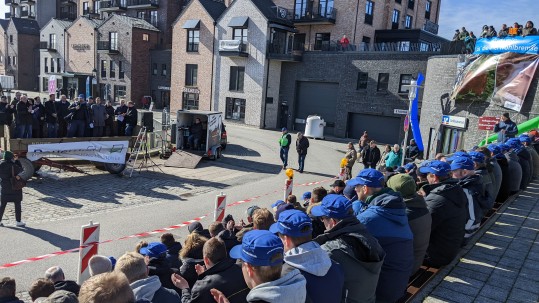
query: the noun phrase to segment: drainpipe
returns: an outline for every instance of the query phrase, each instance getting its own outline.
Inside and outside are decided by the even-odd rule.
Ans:
[[[216,35],[217,28],[216,27],[217,23],[215,20],[213,23],[214,29],[213,35],[214,33],[214,35],[212,43],[212,62],[211,73],[210,92],[210,106],[209,110],[211,111],[212,110],[213,96],[213,82],[215,77],[214,72],[215,49],[215,45]]]
[[[355,45],[356,43],[356,36],[357,26],[359,10],[359,0],[357,1],[356,10],[356,14],[354,26],[353,39],[352,44]]]

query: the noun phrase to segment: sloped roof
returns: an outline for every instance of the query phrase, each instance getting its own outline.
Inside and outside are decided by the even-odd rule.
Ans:
[[[160,30],[155,27],[151,24],[146,21],[145,20],[127,16],[119,15],[113,14],[115,15],[110,16],[104,23],[113,18],[114,18],[124,23],[130,27],[142,29],[159,32]]]
[[[7,19],[0,19],[0,26],[5,30],[6,30],[9,24],[9,20]]]
[[[219,18],[226,8],[226,6],[223,1],[215,0],[198,0],[212,18],[215,21]]]
[[[61,19],[52,18],[44,25],[42,29],[46,28],[51,22],[54,22],[58,24],[61,28],[65,29],[71,26],[72,22],[73,21],[69,21]]]
[[[251,0],[251,1],[260,11],[266,18],[269,22],[271,22],[285,25],[293,28],[294,24],[289,20],[279,17],[278,14],[277,5],[271,0]]]
[[[11,21],[15,27],[18,33],[18,34],[33,35],[38,35],[39,37],[40,32],[40,28],[36,20],[23,18],[11,18]]]
[[[93,18],[83,17],[84,18],[90,23],[94,25],[95,28],[97,28],[105,21],[102,19],[97,19]]]

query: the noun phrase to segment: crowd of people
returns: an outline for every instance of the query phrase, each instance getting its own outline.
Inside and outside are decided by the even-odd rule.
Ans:
[[[497,32],[493,25],[484,25],[480,34],[478,38],[473,31],[468,32],[464,26],[460,30],[456,28],[452,41],[462,41],[465,45],[466,49],[466,53],[470,54],[474,52],[476,42],[478,39],[489,38],[498,38],[515,37],[519,36],[523,37],[530,36],[534,36],[538,35],[537,29],[534,27],[534,23],[531,21],[527,21],[525,25],[520,24],[517,22],[514,23],[512,27],[508,27],[507,24],[502,24],[501,28]]]
[[[39,96],[32,98],[17,92],[14,99],[9,102],[6,96],[0,96],[0,124],[9,126],[12,132],[12,138],[51,138],[76,137],[131,136],[137,121],[137,111],[132,101],[126,102],[123,98],[115,109],[110,101],[103,102],[99,96],[95,98],[91,96],[87,98],[82,94],[73,100],[69,101],[65,95],[61,95],[60,100],[56,101],[54,93],[42,102]]]

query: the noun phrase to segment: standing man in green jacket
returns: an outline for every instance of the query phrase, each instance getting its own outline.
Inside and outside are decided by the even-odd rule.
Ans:
[[[288,163],[288,157],[289,147],[291,143],[291,136],[288,132],[286,127],[282,127],[282,135],[280,139],[279,138],[280,152],[280,157],[283,163],[283,170],[287,169]]]

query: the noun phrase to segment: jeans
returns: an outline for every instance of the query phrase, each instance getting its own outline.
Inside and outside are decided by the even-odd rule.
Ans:
[[[73,120],[69,123],[68,128],[67,138],[68,137],[84,137],[85,128],[86,124],[85,121],[81,120]]]
[[[289,148],[287,147],[281,147],[280,150],[280,157],[283,163],[283,167],[286,168],[288,165],[288,156]]]
[[[94,126],[93,131],[93,137],[103,137],[104,135],[104,126]]]
[[[15,213],[16,221],[19,222],[21,221],[21,216],[22,210],[21,205],[21,201],[16,201],[14,202],[15,206]],[[7,203],[8,202],[1,202],[0,207],[0,221],[2,220],[3,216]]]
[[[57,136],[61,138],[62,137],[66,137],[67,135],[68,122],[64,120],[60,120],[59,119],[58,124]]]
[[[32,124],[20,124],[18,123],[16,127],[16,137],[19,138],[32,138]]]
[[[47,137],[50,138],[56,138],[57,136],[57,124],[55,123],[47,123]]]
[[[303,172],[304,168],[305,158],[306,158],[306,154],[298,154],[299,171],[302,172]]]
[[[118,130],[117,132],[118,136],[125,136],[125,134],[126,124],[122,122],[118,121],[117,126]]]
[[[198,149],[198,147],[200,143],[200,138],[196,135],[190,135],[188,138],[188,143],[190,148],[193,149]]]
[[[134,127],[134,125],[132,124],[126,124],[125,131],[125,136],[132,136],[133,131]]]

